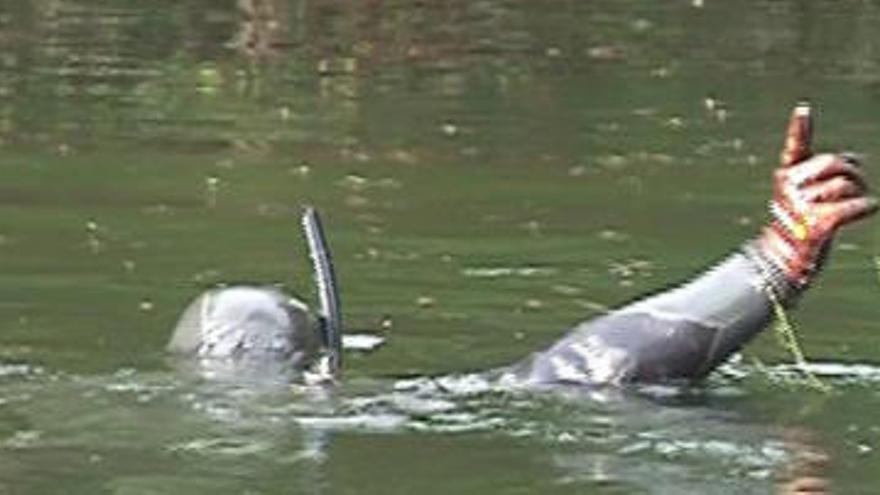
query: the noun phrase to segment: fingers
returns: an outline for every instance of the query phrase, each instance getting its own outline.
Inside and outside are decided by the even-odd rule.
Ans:
[[[782,175],[783,179],[797,187],[803,187],[836,176],[843,176],[856,183],[861,187],[867,187],[867,181],[861,168],[853,161],[837,155],[827,154],[822,154],[789,168],[780,169],[778,173]]]
[[[851,159],[840,155],[822,154],[798,163],[792,167],[776,169],[775,198],[771,205],[771,211],[778,222],[796,239],[819,238],[830,235],[842,226],[873,214],[877,209],[877,200],[867,196],[868,186],[863,170]]]
[[[801,102],[794,108],[790,117],[788,125],[781,155],[781,167],[790,167],[807,158],[811,155],[812,142],[812,130],[813,126],[811,106],[806,102]]]
[[[804,200],[810,203],[816,203],[833,202],[856,197],[865,194],[867,189],[865,184],[850,179],[844,176],[835,176],[826,180],[815,183],[802,189],[801,196]]]
[[[857,197],[855,198],[847,199],[833,203],[826,203],[819,206],[819,216],[824,219],[832,231],[837,229],[843,226],[876,213],[878,207],[878,203],[876,199],[872,197]]]

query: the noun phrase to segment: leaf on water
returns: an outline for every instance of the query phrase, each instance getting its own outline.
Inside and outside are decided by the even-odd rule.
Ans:
[[[875,272],[877,276],[878,280],[878,283],[880,283],[880,255],[876,255],[873,260],[874,262]]]
[[[531,298],[533,299],[527,299],[524,303],[524,307],[529,310],[538,310],[543,309],[545,305],[543,301],[537,299]]]

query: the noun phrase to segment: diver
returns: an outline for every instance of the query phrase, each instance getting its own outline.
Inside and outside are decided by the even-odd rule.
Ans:
[[[333,381],[338,377],[342,364],[342,325],[336,280],[331,256],[317,211],[311,207],[305,207],[300,223],[307,243],[318,294],[318,311],[312,316],[305,302],[274,287],[236,286],[208,290],[192,301],[179,319],[167,348],[177,355],[196,359],[195,366],[212,377],[280,377],[315,382]]]
[[[777,304],[789,308],[808,287],[825,262],[838,229],[877,211],[877,201],[868,195],[868,186],[863,172],[853,155],[812,154],[812,115],[808,103],[795,107],[788,126],[780,167],[773,174],[774,193],[770,205],[771,221],[757,236],[718,264],[683,285],[633,303],[576,326],[555,343],[517,363],[494,372],[502,384],[530,387],[559,384],[595,385],[696,380],[705,376],[771,322]],[[289,369],[307,370],[306,376],[323,381],[337,379],[341,368],[341,325],[337,290],[330,256],[316,211],[307,209],[302,221],[310,249],[320,301],[315,333],[305,304],[272,288],[232,287],[207,292],[195,300],[180,319],[169,346],[172,351],[200,358],[201,362],[230,364],[236,370],[243,363],[278,363]]]

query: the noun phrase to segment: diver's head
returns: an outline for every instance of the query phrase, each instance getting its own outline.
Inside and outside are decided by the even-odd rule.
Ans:
[[[304,303],[276,289],[267,287],[236,286],[206,291],[195,299],[180,317],[168,346],[169,350],[178,354],[210,359],[221,359],[245,362],[275,361],[286,363],[294,368],[302,369],[313,361],[320,347],[315,325]]]
[[[339,375],[341,367],[341,319],[333,265],[317,212],[308,206],[302,215],[302,226],[312,263],[319,304],[313,316],[303,302],[271,287],[236,286],[207,291],[194,300],[179,319],[168,346],[169,350],[180,355],[195,357],[214,368],[218,365],[231,370],[270,367],[288,371],[312,371],[316,380],[333,379]]]

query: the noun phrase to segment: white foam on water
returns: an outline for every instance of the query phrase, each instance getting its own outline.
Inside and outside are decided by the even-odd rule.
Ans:
[[[372,351],[385,344],[387,340],[386,338],[378,335],[366,333],[359,333],[355,334],[344,334],[342,337],[342,345],[344,350],[361,351]]]
[[[461,270],[461,274],[466,277],[475,278],[490,278],[513,277],[524,277],[547,276],[557,273],[555,269],[543,267],[472,267]]]
[[[295,422],[304,427],[313,429],[330,430],[386,431],[393,431],[398,430],[405,426],[408,420],[407,416],[401,414],[381,413],[374,414],[360,414],[348,416],[330,417],[313,416],[311,417],[305,416],[294,418]]]

